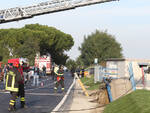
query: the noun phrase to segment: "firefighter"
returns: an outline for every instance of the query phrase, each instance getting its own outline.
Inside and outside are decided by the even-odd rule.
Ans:
[[[27,108],[27,107],[25,103],[25,94],[24,85],[25,81],[24,78],[25,78],[23,74],[23,63],[19,66],[18,71],[20,72],[21,76],[22,79],[18,82],[19,84],[18,98],[19,96],[20,98],[21,109],[22,108]]]
[[[64,70],[62,65],[60,65],[59,68],[56,73],[57,79],[56,77],[57,80],[54,88],[54,92],[56,92],[60,83],[61,87],[61,89],[64,93]]]
[[[43,76],[46,76],[46,66],[44,64],[42,68],[43,72]]]
[[[55,65],[54,69],[53,80],[56,81],[57,76],[57,72],[59,69],[58,65]]]
[[[9,111],[13,111],[17,108],[15,108],[16,98],[19,90],[19,86],[18,82],[22,79],[21,76],[20,72],[18,70],[18,66],[20,66],[16,63],[14,63],[12,67],[12,64],[9,64],[9,68],[6,76],[6,84],[5,89],[8,91],[10,91],[11,96],[8,109]]]

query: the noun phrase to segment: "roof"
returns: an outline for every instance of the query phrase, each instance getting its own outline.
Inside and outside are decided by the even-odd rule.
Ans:
[[[110,58],[106,59],[106,61],[125,61],[127,59],[123,58]]]
[[[149,62],[150,64],[150,59],[140,59],[126,58],[109,58],[105,60],[108,61],[128,61],[133,62],[134,61],[142,63],[146,63]]]

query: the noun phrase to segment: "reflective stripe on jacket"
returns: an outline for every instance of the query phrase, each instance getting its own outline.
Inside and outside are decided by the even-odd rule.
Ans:
[[[11,68],[13,69],[9,69],[8,73],[7,71],[6,80],[6,85],[5,89],[9,91],[19,92],[18,91],[18,85],[19,87],[18,83],[21,76],[17,68]]]
[[[59,69],[56,74],[58,75],[56,76],[63,76],[64,74],[64,70],[61,70]]]
[[[60,69],[56,66],[54,69],[54,73],[57,74],[57,71]]]

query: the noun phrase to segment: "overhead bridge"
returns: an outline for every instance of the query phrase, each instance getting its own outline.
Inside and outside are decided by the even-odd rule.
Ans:
[[[50,1],[44,2],[34,5],[25,7],[17,7],[8,9],[0,10],[0,24],[8,22],[21,20],[24,19],[31,18],[38,15],[42,15],[44,14],[57,12],[62,11],[73,9],[78,8],[76,7],[81,7],[89,5],[102,3],[106,2],[117,1],[119,0],[54,0]]]

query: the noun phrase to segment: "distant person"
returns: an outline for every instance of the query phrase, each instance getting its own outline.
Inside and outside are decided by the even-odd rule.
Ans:
[[[147,71],[150,75],[150,66],[149,64]]]
[[[76,70],[77,75],[80,76],[80,69],[79,66]]]
[[[0,67],[0,78],[2,78],[2,67]]]
[[[81,70],[81,77],[84,77],[84,71],[85,71],[83,67]]]
[[[44,64],[42,68],[43,72],[43,76],[46,76],[46,66]]]
[[[74,77],[75,69],[76,68],[71,68],[70,72],[71,70],[71,76]]]
[[[33,86],[38,86],[39,84],[39,69],[36,65],[34,68],[34,73],[33,82]]]
[[[54,70],[54,65],[52,65],[51,72],[52,80],[54,80],[54,73],[55,75]]]
[[[7,71],[7,65],[5,63],[3,71],[4,72],[3,81],[5,87],[5,85],[6,77],[8,69]]]

